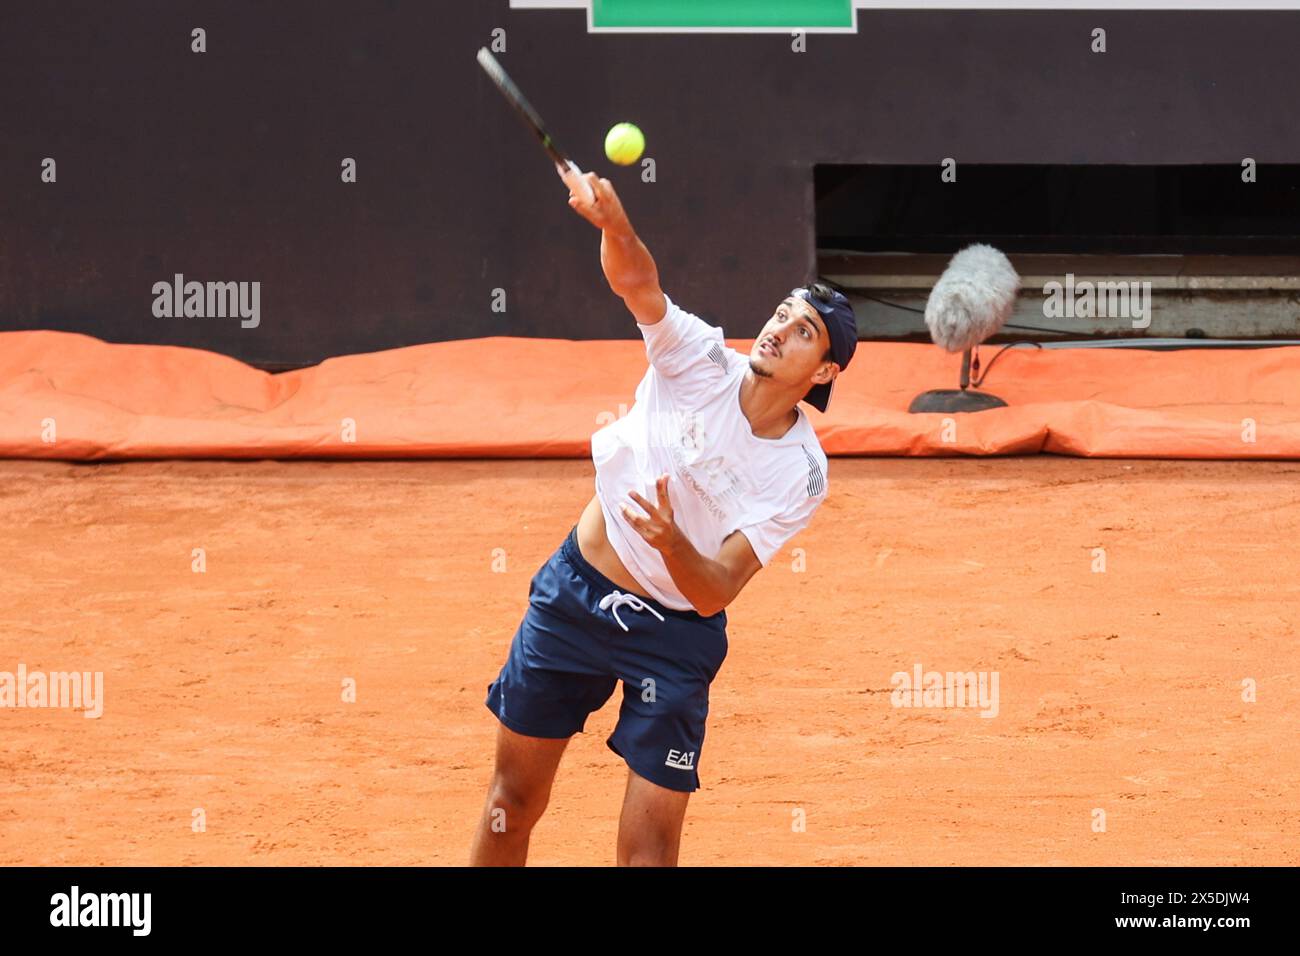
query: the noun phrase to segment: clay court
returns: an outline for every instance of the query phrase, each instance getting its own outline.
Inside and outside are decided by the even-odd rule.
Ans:
[[[1292,821],[1300,764],[1295,746],[1300,698],[1290,546],[1300,532],[1299,462],[1087,460],[1043,456],[972,460],[832,459],[830,497],[811,523],[729,607],[730,653],[713,687],[708,732],[680,849],[682,865],[1185,865],[1300,864]],[[175,461],[86,464],[0,461],[0,661],[34,670],[103,670],[106,696],[100,719],[61,709],[5,709],[0,781],[0,864],[464,864],[489,777],[496,722],[482,701],[525,608],[530,577],[568,532],[592,489],[590,461],[274,462]],[[547,813],[533,835],[530,865],[611,864],[626,767],[604,744],[618,714],[617,694],[568,745]],[[999,672],[1001,706],[993,719],[971,709],[895,709],[889,678],[920,663],[926,670]],[[193,548],[205,548],[206,572],[192,571]],[[356,703],[342,701],[344,679],[356,680]],[[1257,682],[1257,701],[1243,701],[1243,679]],[[205,811],[206,832],[192,832],[194,809]],[[1106,832],[1093,832],[1096,808],[1105,811]],[[1096,547],[1105,549],[1106,571],[1094,572]]]
[[[1077,931],[1267,925],[1255,868],[1300,867],[1300,127],[1284,106],[1300,41],[1300,0],[538,0],[166,3],[8,3],[0,30],[0,184],[0,867],[22,867],[0,906],[5,932],[88,930],[145,936],[282,926],[301,944],[317,928],[337,949],[351,911],[424,921],[428,878],[479,864],[545,866],[535,888],[562,890],[557,867],[819,868],[877,885],[846,910],[794,873],[818,918],[888,914],[897,926],[991,925],[1002,940],[1043,912]],[[625,681],[569,741],[537,826],[532,827],[559,746],[500,733],[561,734],[614,677]],[[695,929],[670,905],[673,932]]]

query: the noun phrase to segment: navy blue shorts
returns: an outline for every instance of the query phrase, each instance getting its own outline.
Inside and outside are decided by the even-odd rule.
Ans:
[[[489,685],[485,705],[512,731],[534,737],[565,738],[583,730],[587,716],[604,705],[621,679],[624,686],[618,723],[606,744],[639,775],[667,789],[690,792],[701,786],[697,769],[705,734],[709,687],[727,654],[726,610],[710,616],[667,608],[657,602],[622,591],[581,556],[574,526],[567,538],[531,579],[528,609],[513,638],[508,657],[496,680]]]

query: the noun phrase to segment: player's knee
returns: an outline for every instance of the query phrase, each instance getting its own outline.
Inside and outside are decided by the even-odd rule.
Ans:
[[[660,819],[651,814],[639,819],[635,826],[625,826],[621,828],[618,851],[619,864],[623,866],[675,866],[680,840],[680,820],[666,818]]]
[[[541,817],[546,807],[549,795],[545,788],[529,786],[499,773],[493,780],[489,793],[489,812],[493,829],[499,832],[512,833],[527,832]]]

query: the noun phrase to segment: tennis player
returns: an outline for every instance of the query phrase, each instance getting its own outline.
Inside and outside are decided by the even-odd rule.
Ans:
[[[616,843],[618,865],[676,865],[687,801],[698,786],[710,687],[728,651],[726,606],[808,521],[827,494],[827,460],[800,400],[825,412],[838,372],[846,368],[856,348],[856,318],[845,296],[821,284],[794,290],[779,302],[746,356],[726,346],[723,331],[679,307],[661,289],[655,261],[635,233],[609,180],[584,174],[592,193],[570,187],[570,206],[602,232],[601,262],[610,287],[629,307],[644,338],[649,364],[628,413],[591,436],[596,490],[567,538],[532,578],[527,609],[498,677],[489,685],[485,704],[499,720],[494,773],[471,851],[473,865],[524,865],[531,831],[543,813],[565,745],[623,682],[620,718],[606,744],[630,766]]]

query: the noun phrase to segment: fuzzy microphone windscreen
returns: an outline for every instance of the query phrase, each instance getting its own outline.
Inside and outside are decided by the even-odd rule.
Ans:
[[[1020,277],[1002,252],[988,244],[973,244],[956,253],[932,290],[926,306],[924,317],[934,342],[949,352],[962,352],[979,344],[997,332],[1011,315],[1020,288]]]

